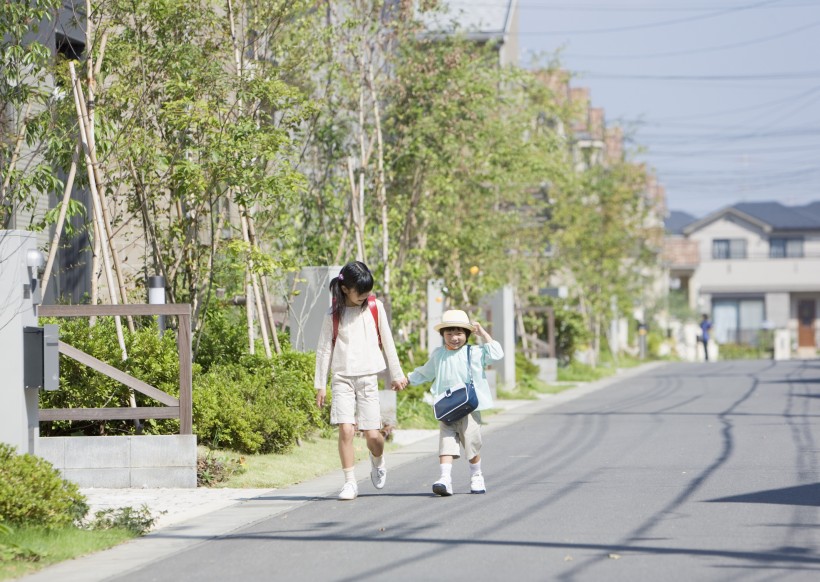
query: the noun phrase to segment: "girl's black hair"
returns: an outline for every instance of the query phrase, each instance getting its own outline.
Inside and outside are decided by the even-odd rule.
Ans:
[[[354,289],[360,294],[368,293],[372,290],[374,283],[372,274],[368,268],[363,262],[357,261],[353,261],[346,264],[341,270],[339,275],[331,280],[329,287],[332,298],[332,313],[334,317],[340,317],[345,306],[345,295],[341,288],[343,285],[349,289]],[[368,308],[367,302],[363,302],[361,307],[363,311]]]

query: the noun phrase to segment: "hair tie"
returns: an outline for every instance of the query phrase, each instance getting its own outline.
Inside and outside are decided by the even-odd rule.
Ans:
[[[344,279],[343,274],[341,273],[338,275],[338,279],[341,281],[345,280]]]

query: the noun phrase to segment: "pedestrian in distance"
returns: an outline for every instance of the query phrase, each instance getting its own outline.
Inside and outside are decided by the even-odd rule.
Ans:
[[[326,401],[326,389],[329,370],[332,396],[330,414],[331,424],[338,426],[338,448],[345,482],[338,496],[339,500],[354,500],[358,495],[358,486],[355,476],[355,455],[353,440],[357,430],[363,431],[371,462],[371,480],[376,489],[382,489],[386,481],[387,471],[384,455],[384,438],[380,431],[382,427],[377,374],[388,368],[392,381],[392,390],[402,390],[408,383],[402,371],[382,302],[370,294],[374,284],[373,276],[364,263],[355,261],[345,265],[329,285],[333,305],[324,318],[317,346],[314,382],[317,406],[323,407]]]
[[[712,324],[707,314],[702,314],[702,319],[700,323],[701,333],[699,339],[703,346],[704,351],[705,361],[709,361],[709,353],[708,346],[710,338],[710,331],[712,327]]]
[[[408,375],[409,383],[413,385],[432,382],[430,391],[435,399],[454,387],[462,386],[472,380],[478,397],[478,405],[474,411],[459,419],[452,422],[439,421],[439,447],[440,477],[431,488],[436,495],[449,496],[453,494],[452,469],[454,459],[459,458],[462,447],[470,469],[470,492],[476,494],[486,493],[485,480],[482,472],[480,451],[482,446],[480,410],[492,408],[493,400],[484,370],[487,363],[499,360],[504,356],[503,349],[477,321],[471,322],[463,310],[449,310],[443,314],[442,321],[433,328],[441,334],[444,346],[434,349],[426,363]],[[477,346],[468,343],[473,332],[480,342]]]

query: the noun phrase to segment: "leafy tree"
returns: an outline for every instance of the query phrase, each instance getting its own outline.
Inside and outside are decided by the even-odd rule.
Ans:
[[[49,162],[43,155],[49,147],[49,131],[52,126],[52,107],[59,97],[59,91],[53,91],[51,50],[43,42],[54,23],[56,12],[61,5],[60,0],[31,0],[26,2],[4,2],[0,8],[0,135],[0,228],[9,228],[12,217],[24,211],[30,214],[36,205],[39,193],[53,191],[60,185]]]

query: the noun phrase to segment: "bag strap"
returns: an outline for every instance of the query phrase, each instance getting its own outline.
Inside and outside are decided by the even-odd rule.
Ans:
[[[380,331],[378,310],[375,295],[369,295],[367,299],[369,309],[374,320],[376,328],[378,340],[379,348],[382,348],[382,341]],[[333,303],[333,324],[332,347],[335,347],[336,340],[338,336],[338,331],[340,322],[340,318],[335,308],[336,302],[334,298]]]
[[[467,353],[468,375],[468,379],[469,377],[468,383],[473,383],[472,371],[471,362],[471,345],[468,344],[466,347],[467,347]]]

